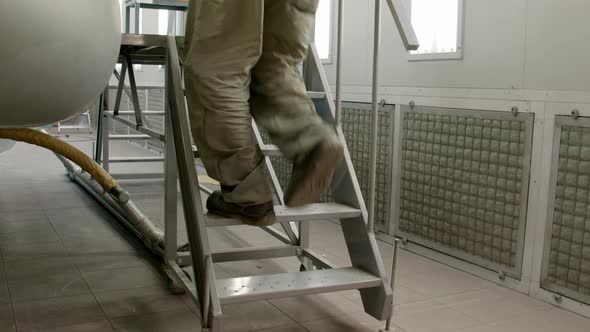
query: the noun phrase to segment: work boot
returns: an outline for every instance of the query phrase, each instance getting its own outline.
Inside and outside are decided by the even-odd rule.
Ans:
[[[338,141],[334,140],[321,143],[312,150],[309,154],[299,161],[294,161],[291,179],[285,198],[286,205],[290,207],[297,207],[318,202],[330,183],[335,167],[341,162],[343,155],[343,145]]]
[[[246,224],[253,226],[269,226],[276,223],[276,218],[272,201],[261,204],[249,206],[241,206],[234,203],[226,202],[223,198],[222,191],[215,191],[208,197],[206,205],[209,213],[210,213],[224,217],[239,219]]]

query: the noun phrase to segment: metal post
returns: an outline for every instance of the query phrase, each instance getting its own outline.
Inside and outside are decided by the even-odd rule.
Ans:
[[[211,297],[210,293],[211,281],[212,283],[211,276],[211,255],[207,255],[205,258],[205,274],[204,287],[203,285],[204,291],[203,301],[202,314],[202,322],[203,328],[209,328],[209,310]]]
[[[125,5],[125,33],[130,33],[130,17],[131,11],[129,6]]]
[[[169,10],[168,13],[168,24],[167,31],[168,35],[177,35],[176,30],[176,15],[177,17],[176,11],[172,10]]]
[[[126,60],[122,62],[121,69],[121,74],[119,75],[115,68],[114,73],[115,75],[119,81],[117,92],[115,100],[114,110],[114,114],[115,116],[119,115],[121,100],[123,91],[125,87],[125,82],[127,70],[127,62]]]
[[[164,164],[165,182],[165,249],[166,261],[177,261],[177,248],[178,244],[177,237],[177,230],[178,222],[177,215],[178,211],[177,200],[177,171],[176,156],[170,116],[168,109],[168,92],[166,88],[164,95],[166,108],[165,123],[165,162]]]
[[[100,138],[102,141],[102,165],[105,171],[109,172],[109,158],[110,160],[109,151],[109,133],[110,121],[109,117],[105,114],[103,114],[102,121],[101,137]]]
[[[103,100],[104,98],[104,94],[102,94],[99,99],[98,117],[97,122],[97,140],[96,144],[95,157],[94,159],[96,163],[101,164],[102,162],[102,143],[103,137],[102,137],[104,118],[103,120],[104,114],[104,104]],[[108,92],[108,88],[104,90]]]
[[[381,0],[375,0],[374,34],[373,65],[372,96],[372,119],[371,123],[372,127],[371,134],[370,159],[369,199],[368,218],[368,228],[370,232],[374,232],[375,216],[376,184],[377,149],[378,127],[378,118],[379,104],[378,100],[379,86],[379,53],[380,43],[381,21]]]
[[[174,144],[176,153],[180,182],[187,234],[190,248],[196,293],[200,303],[204,306],[204,297],[208,292],[214,299],[218,299],[213,286],[205,291],[206,267],[206,260],[210,253],[210,248],[207,235],[204,210],[202,204],[197,173],[194,162],[187,110],[182,86],[178,53],[174,36],[168,36],[168,56],[167,67],[168,101],[173,133]],[[213,318],[221,316],[221,309],[218,305],[218,300],[211,302],[212,307],[211,311]]]
[[[341,124],[341,115],[342,101],[341,97],[342,81],[342,60],[343,38],[343,0],[339,0],[338,5],[338,20],[337,43],[337,51],[336,74],[336,100],[335,121],[337,126]]]
[[[140,19],[141,11],[141,7],[140,3],[135,2],[135,34],[140,34],[140,27],[141,23]]]
[[[397,258],[401,239],[397,238],[394,240],[392,268],[391,271],[390,282],[392,291],[394,290],[395,284],[395,279],[397,263]],[[379,331],[382,332],[391,331],[391,324],[393,317],[393,310],[391,315],[392,316],[387,319],[385,329]]]
[[[126,55],[125,60],[127,65],[127,69],[129,73],[129,78],[132,96],[132,101],[134,108],[136,122],[136,129],[143,126],[143,119],[141,113],[141,107],[139,101],[137,86],[135,76],[133,64],[130,55]]]
[[[310,227],[311,223],[307,222],[301,222],[299,226],[299,245],[302,251],[310,248],[310,239],[311,229]],[[306,256],[302,254],[299,258],[304,268],[309,271],[313,270],[313,261]]]

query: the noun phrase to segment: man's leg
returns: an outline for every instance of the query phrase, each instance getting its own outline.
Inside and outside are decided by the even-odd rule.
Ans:
[[[234,208],[262,205],[272,201],[272,195],[267,182],[264,170],[263,156],[253,137],[249,104],[250,92],[250,75],[252,68],[260,56],[262,40],[263,0],[250,0],[246,1],[228,0],[203,1],[191,0],[188,21],[185,51],[185,79],[192,133],[204,164],[210,176],[218,180],[222,185],[223,196],[215,195],[215,199],[234,204]]]
[[[299,206],[317,201],[323,193],[331,177],[333,169],[340,161],[342,154],[342,148],[332,126],[324,122],[316,112],[312,101],[308,98],[306,88],[297,66],[306,58],[313,30],[318,0],[282,0],[282,1],[265,1],[263,49],[261,57],[253,70],[252,93],[251,105],[253,114],[257,122],[268,131],[273,141],[288,159],[294,161],[294,175],[290,186],[286,194],[286,204],[293,206]]]

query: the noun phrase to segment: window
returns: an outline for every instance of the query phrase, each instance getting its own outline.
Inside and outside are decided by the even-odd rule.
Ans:
[[[409,60],[427,60],[458,59],[462,58],[462,30],[463,4],[464,0],[411,0],[411,21],[417,36],[421,47],[415,51],[410,51]]]
[[[158,34],[161,35],[167,35],[170,33],[174,34],[175,27],[171,27],[170,26],[170,20],[171,12],[167,10],[158,10]],[[170,32],[170,27],[173,30],[171,31]],[[176,22],[173,22],[173,26],[174,24]]]
[[[318,9],[316,14],[315,33],[315,43],[319,56],[322,61],[331,62],[331,44],[332,22],[332,0],[320,0]]]

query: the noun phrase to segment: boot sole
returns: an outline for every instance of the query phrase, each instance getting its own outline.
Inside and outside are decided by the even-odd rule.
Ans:
[[[228,213],[224,211],[214,210],[216,209],[209,209],[208,213],[227,218],[237,219],[247,225],[260,227],[265,226],[270,226],[276,224],[276,214],[270,214],[259,219],[254,219],[246,217],[240,214],[236,214]]]
[[[297,183],[292,185],[285,200],[285,204],[289,207],[299,207],[318,202],[326,190],[331,181],[335,167],[339,165],[343,157],[343,147],[339,144],[325,144],[319,147],[319,151],[316,152],[319,156],[312,166],[310,164],[306,175]]]

